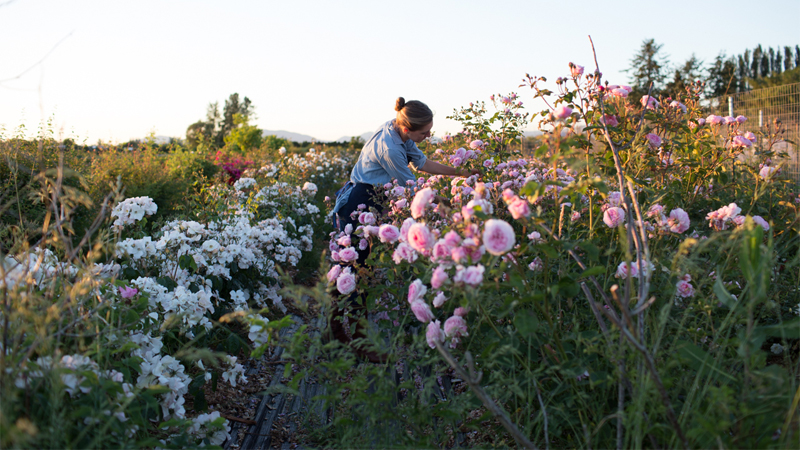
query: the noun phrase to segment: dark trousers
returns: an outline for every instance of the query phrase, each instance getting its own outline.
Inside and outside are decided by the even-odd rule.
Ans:
[[[372,210],[376,212],[380,215],[382,213],[385,199],[383,194],[377,191],[375,187],[371,185],[362,183],[358,183],[351,189],[349,198],[346,204],[342,206],[338,213],[338,222],[340,231],[344,231],[347,224],[351,224],[354,230],[360,225],[357,213],[352,219],[350,216],[353,211],[366,212]],[[364,267],[372,269],[365,263],[370,254],[369,246],[364,250],[359,250],[355,238],[352,243],[358,252],[359,256],[355,263],[359,267]],[[348,296],[348,304],[352,307],[359,307],[357,291]],[[362,210],[357,210],[360,204],[366,205],[366,208]],[[362,298],[361,306],[366,303],[366,298]]]

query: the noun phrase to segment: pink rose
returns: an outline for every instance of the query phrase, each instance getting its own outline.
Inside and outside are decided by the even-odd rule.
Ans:
[[[604,213],[603,221],[607,226],[611,228],[615,228],[625,223],[626,219],[624,210],[622,208],[614,206],[607,209]]]
[[[411,225],[415,224],[417,222],[412,218],[408,218],[406,219],[405,219],[400,229],[400,233],[399,240],[406,242],[408,238],[408,230],[410,229]]]
[[[483,281],[483,275],[485,270],[484,266],[480,265],[475,265],[457,271],[456,275],[454,277],[454,282],[458,283],[462,282],[469,285],[474,286],[480,285]]]
[[[467,307],[459,307],[454,310],[454,315],[462,317],[462,318],[467,316],[469,312],[469,308]]]
[[[407,199],[405,198],[403,198],[394,202],[394,206],[398,209],[402,209],[406,207],[407,203]]]
[[[437,320],[435,321],[431,320],[428,324],[426,334],[426,340],[428,344],[432,349],[436,348],[436,342],[440,343],[440,344],[444,343],[445,338],[445,334],[441,327],[441,323]]]
[[[558,107],[553,111],[554,118],[561,120],[565,119],[571,115],[573,111],[570,107],[563,105],[562,105]]]
[[[706,123],[706,119],[702,118],[697,119],[698,126],[702,126]]]
[[[680,109],[683,113],[686,113],[687,111],[687,107],[679,101],[675,100],[676,101],[672,101],[669,106],[671,107]]]
[[[539,243],[545,241],[541,238],[541,234],[537,231],[533,231],[527,235],[528,239],[534,242],[535,243]]]
[[[614,115],[605,115],[602,119],[601,117],[601,122],[610,127],[615,127],[619,125],[619,123],[618,118]]]
[[[762,179],[767,180],[771,179],[776,172],[777,174],[778,168],[776,167],[768,166],[764,166],[759,170],[759,175]]]
[[[454,262],[458,263],[464,261],[468,258],[468,254],[466,249],[463,247],[457,247],[452,249],[451,254],[451,258]]]
[[[634,263],[630,265],[623,261],[624,262],[620,263],[616,271],[615,276],[617,278],[627,278],[630,268],[630,273],[632,278],[638,278],[638,265]]]
[[[672,233],[682,233],[689,229],[690,224],[690,220],[688,215],[685,211],[680,208],[676,208],[671,211],[669,215],[669,219],[667,221],[667,225]]]
[[[416,251],[410,246],[402,241],[395,250],[393,254],[392,258],[395,264],[399,264],[404,260],[412,263],[417,260],[418,255]]]
[[[417,279],[410,284],[407,298],[409,303],[413,303],[415,301],[421,300],[426,293],[427,292],[427,288],[421,279]]]
[[[508,209],[514,219],[519,219],[523,217],[528,217],[531,212],[527,201],[517,197],[508,205]]]
[[[356,280],[355,275],[350,272],[348,267],[339,275],[336,281],[337,290],[342,294],[345,295],[349,294],[355,290],[356,286]]]
[[[629,91],[619,88],[615,88],[610,90],[611,95],[617,97],[621,98],[625,98],[629,95]]]
[[[746,138],[742,136],[741,136],[736,135],[732,140],[732,146],[736,147],[747,148],[751,147],[752,146],[752,142]]]
[[[491,219],[485,222],[483,237],[483,241],[486,251],[494,255],[502,255],[511,249],[515,244],[515,234],[512,226],[504,221],[495,219]]]
[[[584,66],[577,65],[570,62],[569,67],[570,65],[571,75],[574,77],[578,77],[584,73]]]
[[[457,338],[469,335],[467,329],[466,321],[460,316],[454,315],[446,320],[444,327],[444,332],[447,337],[453,337]]]
[[[459,158],[463,160],[464,159],[465,159],[467,151],[463,148],[459,148],[455,151],[454,156]]]
[[[417,192],[413,200],[410,208],[412,217],[416,219],[423,216],[426,208],[430,203],[434,196],[433,190],[429,188],[424,188]]]
[[[331,259],[336,262],[340,261],[340,257],[339,256],[338,251],[332,251],[331,254]]]
[[[410,246],[415,250],[421,253],[424,253],[428,251],[432,248],[434,241],[434,237],[425,223],[415,223],[409,227],[407,240]]]
[[[741,124],[742,123],[746,122],[747,118],[745,116],[741,115],[740,115],[735,118],[735,121]]]
[[[651,133],[650,133],[646,135],[648,142],[651,147],[656,148],[660,146],[662,142],[662,141],[661,137],[655,134]]]
[[[457,167],[461,165],[463,161],[463,159],[458,157],[459,156],[451,156],[449,159],[450,162],[452,166]]]
[[[677,290],[676,295],[680,297],[685,298],[694,297],[695,291],[693,287],[688,281],[684,280],[680,280],[676,285]]]
[[[752,219],[755,224],[760,226],[766,231],[770,230],[770,226],[768,222],[760,216],[752,216]]]
[[[445,234],[444,239],[447,245],[453,248],[458,247],[461,243],[462,239],[459,234],[455,231],[452,230]]]
[[[374,224],[376,220],[375,219],[374,214],[370,212],[365,212],[360,214],[359,215],[359,223],[369,225]]]
[[[443,292],[439,291],[441,292],[438,292],[433,301],[433,303],[434,307],[439,308],[442,306],[447,299]]]
[[[400,236],[400,232],[396,226],[389,224],[384,224],[379,227],[378,234],[381,242],[386,243],[393,243],[397,241]]]
[[[372,225],[368,225],[363,227],[364,232],[363,236],[366,238],[373,236],[379,236],[379,227],[377,226]]]
[[[578,221],[581,217],[581,216],[580,212],[576,211],[574,211],[571,215],[570,219],[573,223],[574,222]]]
[[[340,260],[345,262],[354,261],[358,259],[358,252],[352,247],[348,247],[338,251]]]
[[[138,289],[132,287],[124,286],[119,288],[119,292],[121,297],[124,299],[130,299],[134,297],[138,292]]]
[[[351,239],[350,235],[343,235],[337,240],[337,244],[340,246],[345,247],[349,247],[351,244]]]
[[[539,272],[543,270],[543,262],[540,257],[537,256],[528,266],[530,270],[535,272]]]
[[[706,122],[710,125],[715,125],[719,124],[723,122],[723,118],[720,116],[715,115],[711,115],[706,118]]]
[[[648,109],[657,109],[660,103],[654,98],[652,96],[644,95],[640,100],[642,105]]]
[[[755,143],[757,139],[756,135],[754,133],[750,132],[747,132],[742,136],[753,143]]]
[[[338,278],[342,271],[342,267],[341,266],[337,264],[338,265],[333,265],[327,274],[327,279],[329,283],[335,282],[334,281]]]
[[[483,144],[483,141],[479,140],[473,140],[469,145],[471,149],[478,149],[482,148]]]
[[[369,242],[365,239],[361,239],[359,242],[358,246],[359,250],[366,250],[369,245]]]
[[[445,262],[450,259],[452,248],[448,245],[444,239],[439,239],[434,245],[432,251],[431,257],[432,261],[437,262]]]
[[[411,309],[414,314],[419,321],[424,323],[429,322],[434,318],[434,316],[428,304],[420,300],[418,300],[411,303]]]

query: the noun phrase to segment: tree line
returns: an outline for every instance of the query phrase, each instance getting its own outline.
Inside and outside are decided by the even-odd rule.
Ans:
[[[704,94],[708,97],[715,97],[762,88],[800,82],[800,45],[773,48],[765,48],[761,45],[737,55],[729,56],[723,51],[708,64],[700,60],[693,54],[681,64],[672,65],[662,50],[664,45],[656,43],[654,39],[646,39],[636,54],[632,57],[630,67],[625,71],[633,76],[632,86],[634,90],[631,95],[636,99],[647,94],[649,86],[653,84],[653,94],[677,98],[685,93],[688,86],[698,82],[704,84]]]

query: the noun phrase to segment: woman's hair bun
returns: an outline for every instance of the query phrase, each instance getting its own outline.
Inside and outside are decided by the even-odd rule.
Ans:
[[[402,97],[398,97],[398,98],[396,101],[395,110],[399,112],[400,111],[403,109],[406,103],[404,98]]]

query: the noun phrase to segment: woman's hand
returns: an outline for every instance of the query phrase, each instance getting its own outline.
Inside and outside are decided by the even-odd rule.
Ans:
[[[483,173],[481,169],[477,168],[472,168],[474,169],[461,169],[460,172],[460,176],[464,177],[468,177],[472,175],[477,175],[481,177]]]

